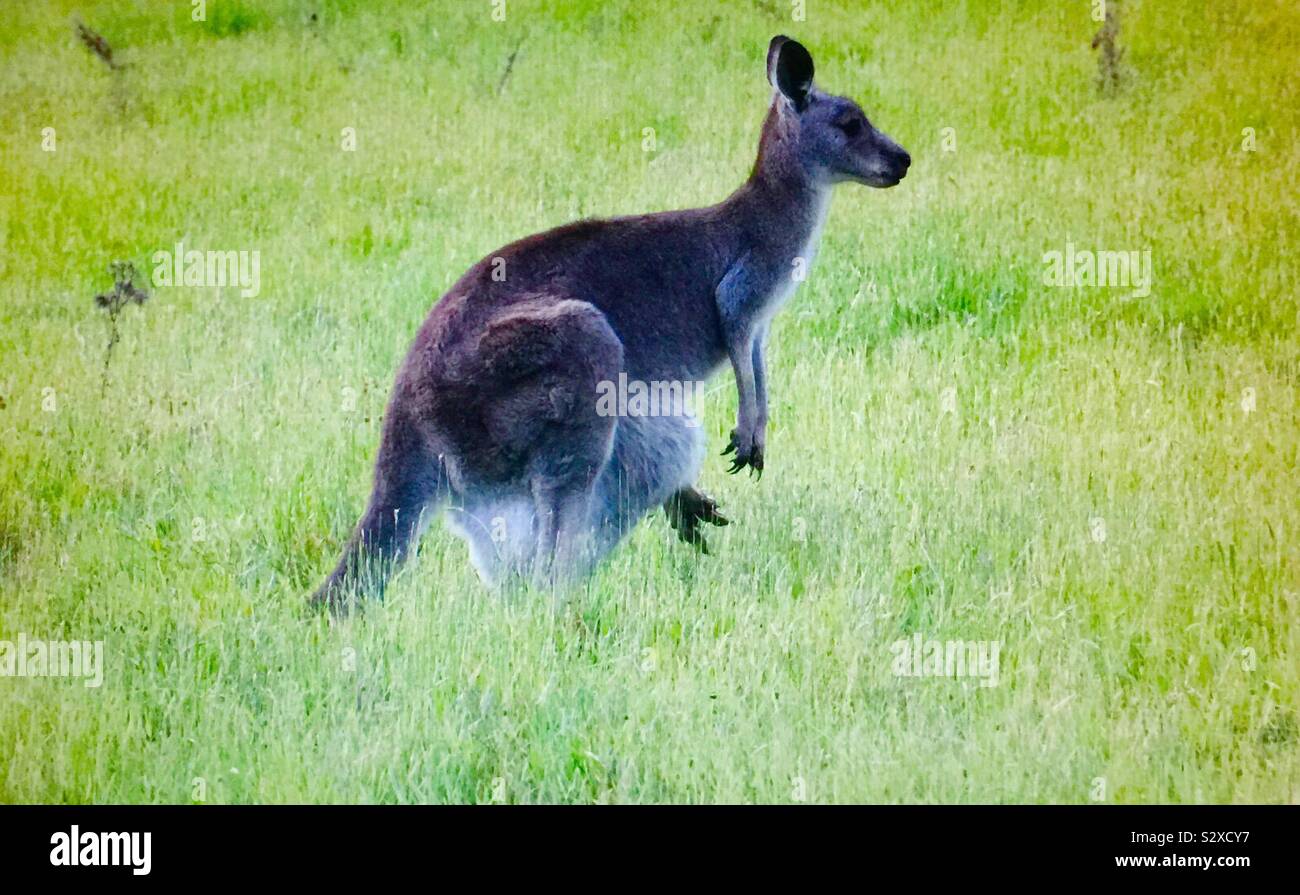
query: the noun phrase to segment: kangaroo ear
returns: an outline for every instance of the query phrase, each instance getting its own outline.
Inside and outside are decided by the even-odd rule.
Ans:
[[[806,107],[814,76],[814,65],[811,55],[803,45],[783,35],[778,35],[770,42],[767,60],[768,79],[793,105],[798,112]]]

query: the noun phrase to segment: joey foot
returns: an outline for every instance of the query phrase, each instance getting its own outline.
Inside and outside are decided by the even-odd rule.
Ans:
[[[699,526],[703,521],[716,526],[727,526],[730,521],[720,514],[717,502],[693,487],[686,487],[679,490],[663,504],[670,523],[680,540],[693,546],[706,556],[709,552]]]

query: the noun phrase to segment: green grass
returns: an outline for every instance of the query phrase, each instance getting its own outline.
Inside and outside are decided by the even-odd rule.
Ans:
[[[80,2],[75,13],[107,38],[126,67],[112,72],[74,39],[70,3],[6,4],[0,30],[0,588],[0,637],[103,639],[108,671],[99,690],[72,680],[0,678],[0,801],[114,802],[671,801],[1087,802],[1102,791],[1106,802],[1292,802],[1299,799],[1300,367],[1296,270],[1300,16],[1289,2],[1125,2],[1121,28],[1128,82],[1112,99],[1098,94],[1089,3],[893,5],[816,0],[801,24],[780,18],[786,3],[509,2],[507,22],[492,22],[490,3],[208,2],[208,22],[190,22],[188,4]],[[907,181],[888,193],[845,187],[837,197],[813,274],[774,326],[768,470],[761,483],[725,476],[721,450],[736,406],[729,375],[712,384],[706,415],[711,451],[701,481],[735,519],[700,560],[674,541],[662,515],[646,521],[580,593],[559,608],[542,596],[497,598],[478,585],[461,543],[437,526],[382,605],[333,628],[302,610],[362,507],[391,376],[428,307],[471,263],[507,241],[575,218],[710,204],[747,174],[767,98],[762,53],[777,31],[809,45],[825,88],[853,95],[916,159]],[[149,273],[152,253],[183,239],[189,248],[259,250],[262,292],[167,287],[123,313],[106,396],[99,394],[107,323],[91,302],[119,257]],[[1149,296],[1043,286],[1043,253],[1071,242],[1084,249],[1151,250],[1156,280]],[[937,639],[1002,641],[1001,684],[894,677],[890,644],[915,632]],[[358,151],[340,151],[342,128],[356,128]],[[57,151],[41,151],[43,127],[55,127]]]

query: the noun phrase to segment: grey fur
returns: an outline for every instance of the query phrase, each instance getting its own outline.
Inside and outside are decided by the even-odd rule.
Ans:
[[[445,506],[451,526],[468,541],[477,570],[490,582],[518,574],[546,584],[585,573],[649,511],[662,505],[680,538],[703,549],[700,524],[726,524],[715,503],[693,487],[705,452],[701,431],[682,416],[603,416],[596,411],[597,385],[626,373],[630,380],[693,382],[706,379],[730,360],[739,393],[738,417],[725,453],[734,453],[730,472],[764,469],[768,382],[762,353],[771,318],[796,287],[795,271],[809,267],[834,184],[848,180],[876,187],[894,186],[905,174],[911,159],[900,146],[872,126],[854,102],[819,91],[808,51],[787,37],[776,37],[769,46],[767,71],[774,88],[753,173],[735,193],[714,207],[570,224],[508,245],[472,267],[431,310],[398,374],[385,417],[370,502],[337,567],[313,598],[339,611],[358,593],[378,594],[391,569],[406,556],[430,515]]]

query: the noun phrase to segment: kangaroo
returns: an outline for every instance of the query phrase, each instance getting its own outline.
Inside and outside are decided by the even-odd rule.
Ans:
[[[648,512],[661,505],[680,539],[707,553],[701,525],[727,525],[715,501],[694,487],[705,450],[699,423],[688,416],[598,413],[597,389],[620,378],[691,383],[704,380],[730,361],[739,395],[738,415],[723,455],[731,455],[730,471],[761,475],[765,461],[768,385],[763,353],[771,319],[811,263],[835,184],[849,181],[883,189],[900,183],[912,160],[902,147],[872,125],[856,102],[816,88],[812,56],[799,42],[777,35],[767,49],[767,77],[774,88],[752,173],[744,184],[720,204],[705,208],[572,223],[510,244],[475,264],[432,308],[401,365],[385,414],[369,502],[336,567],[312,599],[344,612],[358,595],[380,595],[391,571],[410,551],[434,512],[445,507],[451,528],[467,541],[474,566],[489,584],[517,574],[549,586],[584,575]]]

